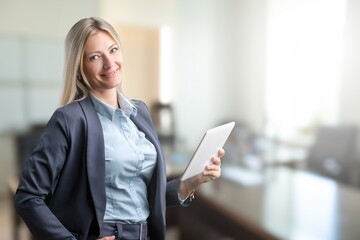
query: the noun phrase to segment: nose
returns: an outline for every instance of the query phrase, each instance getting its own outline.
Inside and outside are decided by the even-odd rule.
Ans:
[[[111,69],[111,68],[113,64],[113,58],[112,60],[111,56],[107,55],[104,55],[103,58],[103,68],[106,69]]]

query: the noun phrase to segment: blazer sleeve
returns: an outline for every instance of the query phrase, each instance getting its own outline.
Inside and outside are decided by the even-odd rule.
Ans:
[[[179,206],[186,207],[190,205],[192,200],[192,199],[188,197],[184,200],[186,201],[181,201],[178,194],[179,186],[181,181],[179,177],[175,179],[168,182],[167,183],[166,199],[167,207],[174,207]]]
[[[14,201],[16,210],[26,224],[34,236],[41,236],[41,239],[76,239],[63,225],[50,210],[46,204],[46,200],[54,191],[63,165],[65,161],[68,148],[69,135],[68,131],[68,127],[65,115],[59,108],[53,115],[49,121],[32,154],[25,164],[16,193]]]

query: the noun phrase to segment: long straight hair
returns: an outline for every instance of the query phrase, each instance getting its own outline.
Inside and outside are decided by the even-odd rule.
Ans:
[[[121,48],[120,38],[114,28],[106,21],[100,18],[94,17],[89,18],[85,18],[80,20],[72,26],[67,35],[65,41],[65,54],[64,77],[64,86],[60,103],[62,106],[74,101],[84,99],[89,93],[91,87],[83,71],[83,63],[84,47],[88,38],[93,35],[101,31],[108,33]]]

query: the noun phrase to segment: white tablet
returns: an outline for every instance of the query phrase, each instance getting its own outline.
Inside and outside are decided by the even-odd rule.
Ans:
[[[226,124],[210,129],[206,132],[196,150],[191,160],[187,166],[180,181],[182,181],[192,177],[204,171],[206,165],[212,162],[211,161],[212,156],[216,156],[219,149],[223,147],[233,128],[234,128],[235,122],[231,122]]]

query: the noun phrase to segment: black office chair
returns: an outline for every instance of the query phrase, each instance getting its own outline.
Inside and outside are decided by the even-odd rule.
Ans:
[[[158,137],[160,141],[163,145],[167,145],[173,147],[174,147],[175,141],[176,140],[175,133],[175,123],[174,112],[172,104],[168,104],[157,102],[152,105],[151,110],[151,116],[153,120],[156,131],[157,131]]]
[[[360,168],[355,158],[355,149],[358,131],[356,127],[352,126],[320,126],[318,129],[314,144],[309,149],[307,159],[307,169],[314,172],[346,184],[359,185]]]

